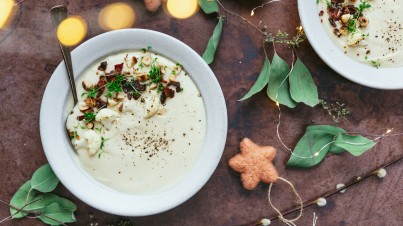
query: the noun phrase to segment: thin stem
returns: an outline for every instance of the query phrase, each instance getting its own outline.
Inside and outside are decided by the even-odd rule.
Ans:
[[[304,202],[302,208],[307,208],[308,207],[316,204],[316,201],[320,198],[326,198],[336,194],[343,190],[344,190],[369,178],[372,176],[376,175],[377,171],[382,168],[386,168],[391,166],[395,164],[403,159],[403,155],[396,159],[389,162],[375,169],[370,171],[364,175],[351,180],[344,186],[340,188],[323,193],[317,197],[308,201]],[[285,216],[296,212],[300,210],[301,208],[302,207],[296,207],[283,211],[282,215]],[[261,225],[260,221],[255,221],[255,222],[246,225]],[[268,218],[272,221],[277,220],[279,216],[275,216]]]
[[[244,17],[240,15],[225,8],[223,4],[218,0],[216,0],[217,2],[220,6],[225,12],[233,15],[241,19],[249,24],[262,34],[264,36],[268,35],[265,32],[260,29],[255,25]]]
[[[10,207],[19,211],[20,212],[28,213],[29,214],[33,214],[37,216],[41,216],[56,222],[56,223],[66,226],[68,225],[64,223],[46,215],[41,212],[38,212],[26,210],[22,209],[25,208],[28,204],[25,205],[21,208],[19,208],[11,204],[6,202],[6,201],[0,199],[0,202],[4,204],[9,206]],[[12,216],[7,217],[8,218]],[[38,201],[37,199],[36,201]]]

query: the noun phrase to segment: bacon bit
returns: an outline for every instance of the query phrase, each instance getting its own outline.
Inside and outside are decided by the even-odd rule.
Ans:
[[[119,74],[123,73],[122,72],[123,67],[124,63],[120,63],[122,64],[117,64],[115,65],[115,69],[118,73]]]
[[[122,88],[123,92],[128,93],[132,91],[132,87],[131,87],[130,83],[127,82],[122,84]]]
[[[83,115],[79,116],[77,116],[77,120],[80,121],[84,120],[85,118],[85,116]]]
[[[130,92],[128,94],[127,92],[127,97],[130,101],[133,97],[133,93],[131,92]]]
[[[107,82],[111,82],[116,80],[116,74],[108,75],[108,73],[105,77]]]
[[[107,105],[107,103],[101,99],[100,98],[96,98],[95,102],[96,102],[95,106],[100,109],[105,108]]]
[[[334,19],[333,18],[329,18],[329,20],[330,24],[334,27],[338,27],[337,26]]]
[[[319,15],[320,17],[324,15],[324,11],[322,9],[319,13]]]
[[[171,85],[175,87],[176,88],[176,92],[181,92],[182,90],[180,83],[181,82],[171,82],[166,85],[169,86]]]
[[[107,84],[106,77],[105,76],[101,76],[97,84],[97,88],[99,88],[103,87]]]
[[[105,62],[101,62],[98,68],[98,70],[103,71],[105,71],[107,67],[107,61],[103,61]]]
[[[165,87],[163,91],[164,92],[166,97],[169,98],[173,98],[175,95],[175,91],[169,88],[170,87]]]
[[[146,84],[142,84],[137,80],[135,80],[135,81],[131,83],[134,88],[138,91],[140,91],[138,92],[146,91]]]
[[[134,99],[136,100],[140,98],[141,96],[141,94],[137,93],[130,93],[132,94]]]
[[[101,87],[103,88],[98,89],[98,92],[96,96],[98,98],[102,95],[105,89],[105,87]]]
[[[341,32],[338,30],[340,29],[334,28],[333,33],[338,37],[342,36],[341,35]]]
[[[160,97],[160,101],[162,105],[164,105],[166,101],[167,97],[166,98],[165,92],[162,92]]]

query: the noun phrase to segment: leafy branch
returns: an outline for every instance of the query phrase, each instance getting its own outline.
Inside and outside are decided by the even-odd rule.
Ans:
[[[10,207],[10,216],[2,220],[1,222],[11,219],[16,219],[25,217],[29,217],[32,215],[38,218],[46,224],[53,225],[67,225],[64,223],[70,223],[76,221],[74,214],[77,208],[75,204],[69,200],[58,196],[55,194],[51,193],[58,185],[59,181],[48,163],[36,170],[31,179],[23,184],[14,195],[9,203],[3,200],[0,201]]]
[[[312,107],[319,103],[317,88],[308,69],[299,58],[292,61],[291,70],[285,61],[276,53],[275,44],[284,44],[292,48],[293,58],[295,54],[294,52],[306,38],[303,28],[298,26],[296,35],[290,39],[288,34],[280,31],[275,34],[269,33],[260,28],[244,17],[228,9],[218,0],[198,0],[199,4],[205,13],[217,13],[219,21],[209,41],[205,51],[203,57],[208,64],[213,62],[215,53],[219,44],[222,32],[224,16],[220,14],[219,7],[226,13],[234,16],[244,21],[260,33],[263,37],[263,48],[265,48],[265,44],[273,43],[274,53],[271,65],[266,52],[262,70],[257,80],[250,90],[240,101],[246,100],[255,94],[263,90],[267,85],[267,96],[275,102],[286,106],[292,108],[296,107],[297,103],[304,103]],[[278,0],[272,0],[262,5],[261,7],[270,3],[279,2]],[[251,14],[253,16],[255,8]]]
[[[355,156],[360,156],[376,144],[375,140],[370,140],[364,137],[350,135],[343,129],[338,127],[327,125],[316,125],[312,126],[308,126],[304,135],[297,144],[286,166],[306,168],[314,166],[320,163],[328,153],[336,154],[340,154],[346,151]]]

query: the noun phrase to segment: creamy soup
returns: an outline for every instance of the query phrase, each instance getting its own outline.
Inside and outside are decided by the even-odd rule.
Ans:
[[[154,53],[149,48],[138,51],[130,51],[109,56],[93,65],[80,77],[77,86],[80,101],[68,117],[66,125],[73,145],[76,150],[79,162],[85,171],[98,181],[115,190],[128,193],[153,193],[162,191],[178,183],[191,169],[200,153],[204,141],[206,126],[206,118],[203,100],[198,89],[190,77],[178,62],[173,62],[166,58]]]
[[[371,65],[375,67],[403,67],[403,1],[399,0],[318,0],[319,15],[322,23],[326,31],[337,46],[348,56],[360,62]]]

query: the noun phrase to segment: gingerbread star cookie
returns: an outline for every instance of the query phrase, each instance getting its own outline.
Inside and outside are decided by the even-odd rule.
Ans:
[[[233,157],[229,160],[229,164],[232,169],[240,173],[242,182],[245,189],[252,190],[257,186],[260,181],[267,183],[273,183],[277,181],[278,175],[276,170],[272,162],[275,157],[276,153],[276,149],[271,146],[259,146],[249,139],[244,137],[240,144],[241,153]]]

